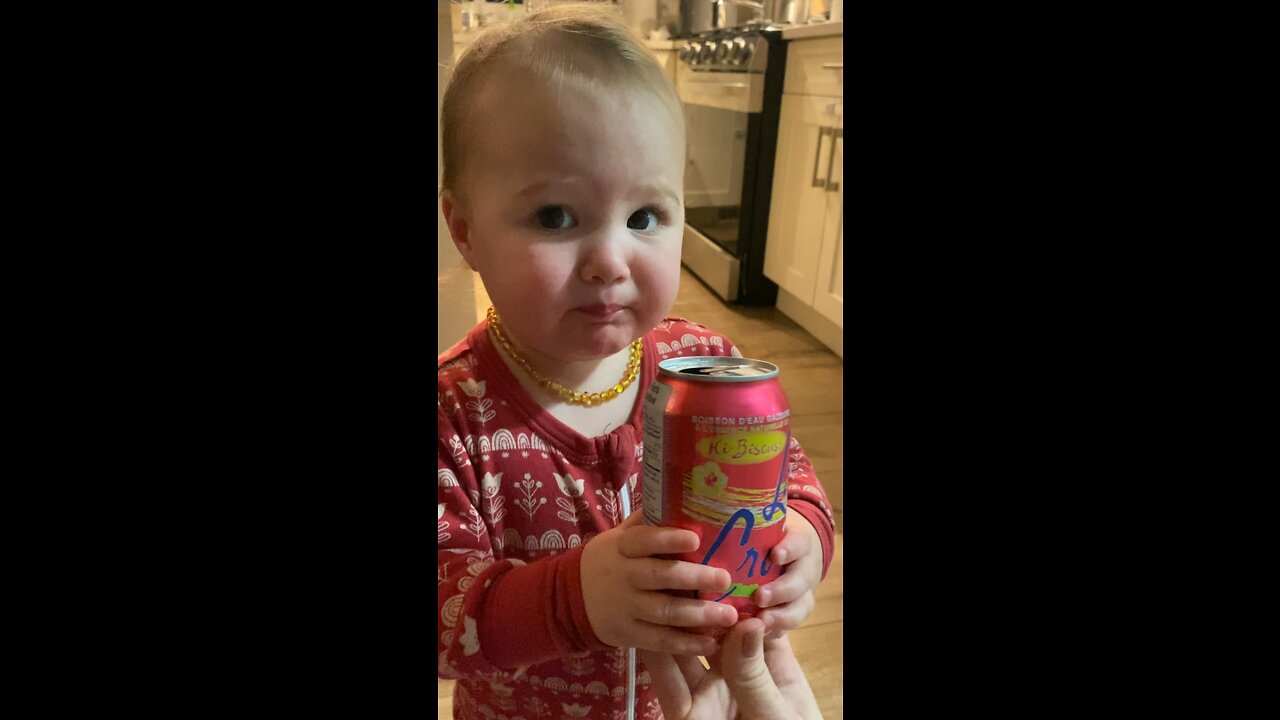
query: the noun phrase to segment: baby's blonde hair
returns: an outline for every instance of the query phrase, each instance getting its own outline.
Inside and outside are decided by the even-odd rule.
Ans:
[[[620,21],[597,6],[584,4],[560,4],[528,15],[512,24],[484,31],[461,56],[455,66],[443,99],[441,115],[443,166],[442,189],[457,193],[465,164],[464,146],[476,123],[471,121],[472,100],[489,75],[505,65],[525,68],[558,89],[567,84],[596,89],[623,87],[643,88],[653,92],[674,115],[683,135],[683,122],[678,100],[656,59]],[[502,118],[501,122],[520,122],[519,118]]]

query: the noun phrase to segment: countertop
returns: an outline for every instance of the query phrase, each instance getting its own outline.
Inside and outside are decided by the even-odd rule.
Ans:
[[[843,36],[843,20],[832,22],[826,22],[788,27],[782,30],[782,39],[791,40],[837,36]],[[663,41],[647,40],[643,42],[647,48],[654,50],[677,50],[688,40],[669,40]]]
[[[646,48],[653,50],[677,50],[682,47],[685,41],[669,39],[670,40],[644,40],[643,43]],[[455,31],[452,37],[455,45],[465,45],[471,43],[482,31],[478,30],[476,31]]]
[[[784,29],[781,36],[785,40],[793,40],[834,36],[843,36],[843,20],[838,21],[803,25]]]
[[[783,40],[792,40],[843,35],[843,21],[818,23],[787,28],[782,31]],[[667,39],[669,40],[643,40],[644,46],[651,50],[660,51],[679,50],[687,40]],[[465,45],[470,43],[481,31],[453,32],[453,41],[455,45]]]

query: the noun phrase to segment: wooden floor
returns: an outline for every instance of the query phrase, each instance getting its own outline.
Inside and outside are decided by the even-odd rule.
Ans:
[[[775,308],[751,308],[725,304],[686,270],[682,270],[681,286],[671,314],[699,322],[735,341],[744,356],[766,360],[780,366],[779,377],[792,407],[792,432],[805,448],[832,503],[837,526],[836,549],[829,573],[817,591],[815,609],[805,624],[788,635],[816,695],[824,718],[843,718],[843,361]],[[452,681],[439,681],[438,717],[452,717]],[[489,305],[480,292],[476,301],[483,309]]]

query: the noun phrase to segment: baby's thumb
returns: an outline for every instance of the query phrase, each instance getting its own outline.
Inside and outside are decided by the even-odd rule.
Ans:
[[[626,527],[628,528],[644,524],[643,512],[638,510],[633,512],[625,518],[619,523],[618,527]]]
[[[792,711],[783,698],[766,665],[763,651],[764,625],[759,619],[753,618],[742,622],[732,629],[723,642],[720,658],[722,672],[733,696],[737,701],[742,718],[746,720],[775,720],[779,718],[792,716]]]

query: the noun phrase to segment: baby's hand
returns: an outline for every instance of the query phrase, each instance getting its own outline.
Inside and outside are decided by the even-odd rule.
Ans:
[[[780,639],[786,631],[799,627],[812,612],[815,606],[814,591],[822,577],[822,553],[820,540],[816,530],[801,514],[789,510],[785,520],[786,533],[783,540],[771,550],[771,560],[781,568],[781,577],[754,593],[754,603],[764,609],[758,616],[765,622],[770,639]]]
[[[633,647],[680,655],[711,655],[717,649],[713,638],[681,628],[732,627],[737,619],[736,611],[728,605],[667,594],[664,590],[697,590],[723,593],[730,585],[730,576],[726,570],[653,556],[693,551],[699,548],[698,535],[688,530],[644,525],[639,513],[635,513],[618,526],[597,536],[587,543],[582,552],[580,574],[586,612],[593,631],[602,642],[615,647]]]

